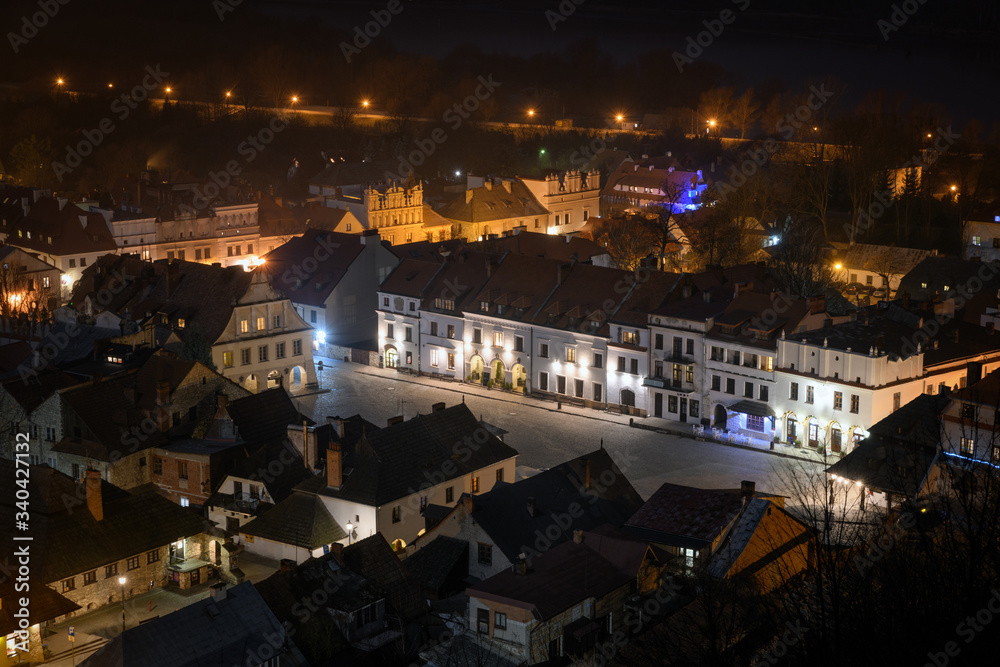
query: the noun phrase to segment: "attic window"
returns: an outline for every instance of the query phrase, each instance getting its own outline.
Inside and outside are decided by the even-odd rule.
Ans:
[[[52,243],[52,238],[53,237],[49,236],[47,238],[47,242],[50,246]]]
[[[480,304],[480,308],[482,312],[489,312],[490,306],[489,302],[487,301],[482,301]]]
[[[946,292],[950,290],[950,285],[946,284],[944,285],[943,286],[943,291],[945,291]],[[30,236],[29,237],[30,239]]]
[[[177,327],[181,329],[185,328],[185,320],[182,318],[178,318],[177,323]]]

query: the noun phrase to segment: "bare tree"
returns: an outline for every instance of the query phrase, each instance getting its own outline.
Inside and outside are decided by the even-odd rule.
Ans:
[[[618,268],[633,271],[638,268],[641,260],[652,252],[657,246],[656,236],[651,232],[649,226],[633,216],[626,215],[603,221],[599,229],[595,230],[595,240],[605,248]]]
[[[734,100],[732,113],[734,126],[740,130],[740,140],[745,138],[747,129],[756,121],[760,113],[760,106],[755,97],[755,91],[751,86],[739,97]]]

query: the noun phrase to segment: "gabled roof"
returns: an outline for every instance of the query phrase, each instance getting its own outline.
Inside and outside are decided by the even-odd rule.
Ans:
[[[375,244],[381,243],[376,235],[370,236],[332,232],[313,228],[264,255],[265,263],[258,270],[266,274],[274,287],[295,303],[322,307],[355,261],[365,251],[366,243]],[[316,269],[308,274],[300,270],[304,261],[310,258],[316,262]]]
[[[30,604],[27,608],[27,620],[30,625],[42,624],[80,609],[79,605],[45,585],[46,582],[31,577],[19,577],[5,576],[0,581],[0,598],[6,602],[0,606],[0,636],[10,636],[20,628],[20,619],[15,617],[14,613],[20,610],[14,602],[23,596],[24,591],[30,591]],[[21,583],[27,583],[28,589],[22,588]],[[12,546],[11,551],[17,548]]]
[[[346,209],[339,209],[325,206],[318,202],[309,202],[303,206],[287,207],[279,205],[275,199],[265,196],[260,199],[258,206],[258,221],[261,238],[291,236],[303,234],[312,230],[322,230],[333,231],[349,213]]]
[[[263,445],[279,445],[287,435],[287,427],[292,424],[301,425],[304,418],[308,425],[314,425],[314,421],[300,413],[284,388],[276,387],[229,402],[226,409],[238,429],[238,434],[248,445],[251,450]]]
[[[441,471],[443,462],[450,461],[455,465],[446,467],[454,471],[447,479],[454,479],[517,456],[517,451],[489,433],[484,442],[476,441],[477,447],[456,447],[464,438],[476,435],[483,430],[465,403],[413,418],[363,435],[352,453],[344,454],[345,476],[339,489],[328,487],[326,475],[313,476],[303,481],[297,489],[372,506],[380,506],[412,494],[426,481],[425,471]]]
[[[459,222],[478,223],[532,216],[547,217],[548,212],[541,203],[537,201],[530,189],[518,179],[514,179],[495,184],[486,185],[462,192],[438,210],[439,214],[449,220]],[[509,184],[510,192],[505,188]]]
[[[599,245],[588,239],[570,235],[553,235],[520,229],[511,234],[497,238],[469,243],[468,249],[500,256],[508,251],[514,254],[566,261],[575,260],[582,262],[588,262],[594,257],[606,255],[607,251]]]
[[[321,500],[313,494],[294,493],[277,503],[274,507],[240,527],[240,532],[284,544],[291,545],[311,551],[345,538],[347,534],[335,521]]]
[[[636,565],[632,560],[614,556],[606,541],[599,536],[584,532],[581,542],[567,541],[531,559],[524,574],[507,569],[466,590],[469,596],[527,609],[539,620],[547,620],[589,598],[600,598],[614,590],[636,580],[642,560]],[[644,555],[649,547],[640,542],[634,542]],[[630,542],[625,540],[613,545],[620,548]]]
[[[76,385],[81,384],[81,379],[74,377],[59,370],[46,368],[31,376],[27,382],[18,377],[13,377],[3,382],[3,390],[10,395],[12,399],[16,401],[26,413],[30,413],[59,390]]]
[[[703,489],[686,486],[664,483],[627,522],[628,529],[632,533],[654,542],[687,548],[700,549],[710,544],[719,537],[740,513],[747,499],[740,489]]]
[[[472,497],[472,518],[490,537],[511,563],[522,554],[537,550],[538,534],[544,534],[552,522],[552,516],[568,514],[574,517],[571,528],[561,533],[555,543],[571,539],[573,530],[591,530],[605,524],[620,526],[642,506],[642,499],[605,449],[599,449],[514,483],[497,483],[490,492]],[[529,498],[534,500],[534,517],[529,511]],[[590,485],[588,489],[588,470]]]
[[[384,591],[390,604],[394,610],[405,618],[413,618],[423,613],[426,609],[420,590],[405,564],[401,561],[381,533],[377,533],[353,543],[343,549],[341,560],[348,568],[376,584]]]
[[[446,536],[438,536],[408,557],[405,562],[407,569],[419,582],[423,589],[437,592],[445,585],[449,577],[456,568],[461,568],[462,564],[466,563],[464,573],[468,573],[467,561],[469,545],[468,541]]]
[[[169,314],[173,326],[178,315],[191,323],[211,345],[218,340],[229,323],[235,302],[246,294],[253,278],[253,272],[245,272],[241,266],[224,267],[176,260],[169,262],[146,262],[133,255],[106,255],[86,269],[75,287],[71,301],[78,309],[89,295],[97,307],[138,322],[144,322],[160,313]],[[101,289],[105,290],[101,299],[97,300],[96,296]]]
[[[7,243],[32,251],[59,256],[117,251],[117,245],[106,220],[100,213],[88,212],[69,202],[48,197],[42,197],[30,207],[28,215],[8,226]]]
[[[210,665],[233,665],[258,663],[262,647],[281,650],[288,642],[291,652],[281,652],[281,664],[293,667],[305,665],[300,654],[253,584],[248,582],[229,588],[221,600],[209,597],[130,629],[116,636],[80,665],[88,667],[121,667],[135,665],[146,667],[206,667]]]
[[[936,254],[936,251],[869,244],[854,244],[847,250],[842,261],[843,265],[846,269],[864,270],[872,272],[901,275],[910,272],[922,261],[926,258]]]
[[[921,394],[871,427],[867,438],[861,441],[855,449],[825,471],[829,474],[839,476],[855,482],[861,481],[866,487],[912,498],[918,493],[937,454],[941,437],[941,415],[952,399],[947,395],[938,394],[934,395]]]
[[[32,497],[30,521],[34,543],[39,549],[32,551],[32,575],[49,584],[156,548],[161,548],[182,538],[195,536],[203,531],[204,520],[155,493],[132,495],[105,481],[100,482],[103,504],[103,520],[97,521],[86,507],[85,495],[75,482],[67,476],[46,466],[31,466]],[[15,511],[14,496],[10,494],[0,502],[0,535],[11,545]],[[15,488],[15,465],[12,461],[0,460],[0,488]]]

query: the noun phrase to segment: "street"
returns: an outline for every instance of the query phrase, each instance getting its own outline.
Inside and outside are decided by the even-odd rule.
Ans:
[[[407,418],[430,412],[432,404],[443,401],[450,406],[465,400],[475,415],[508,431],[505,441],[519,451],[518,468],[547,468],[600,447],[602,442],[642,497],[647,498],[664,482],[707,488],[739,488],[741,480],[755,481],[759,491],[790,496],[789,505],[802,504],[795,486],[823,469],[822,464],[778,456],[763,450],[752,450],[676,435],[628,427],[629,418],[593,410],[565,406],[559,411],[554,403],[472,386],[404,375],[390,369],[378,369],[323,358],[324,370],[319,372],[320,386],[330,392],[296,399],[301,411],[323,424],[328,416],[348,417],[357,414],[380,426],[391,417],[402,414]],[[640,424],[666,426],[666,419],[635,419]]]

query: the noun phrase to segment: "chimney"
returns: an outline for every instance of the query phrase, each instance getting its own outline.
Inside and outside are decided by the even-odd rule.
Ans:
[[[214,601],[219,602],[226,599],[227,596],[226,591],[226,583],[221,581],[210,586],[210,596]]]
[[[473,190],[469,189],[467,189],[465,195],[466,193],[466,204],[470,203],[472,201],[473,197]]]
[[[217,408],[220,410],[226,410],[228,403],[228,396],[223,392],[218,392],[217,395]]]
[[[527,511],[530,517],[537,517],[536,499],[535,497],[527,497]]]
[[[493,185],[492,181],[488,179],[484,181],[484,187],[489,191],[493,190],[492,189],[492,185]]]
[[[85,473],[86,493],[86,499],[88,508],[95,519],[98,521],[103,521],[103,505],[100,472],[92,468],[88,468]]]
[[[959,342],[959,331],[957,328],[953,333],[954,342],[957,343]]]
[[[814,297],[809,297],[808,302],[809,313],[814,314],[823,313],[825,310],[825,296],[818,296]]]
[[[328,416],[327,421],[333,428],[338,439],[343,439],[345,436],[346,423],[344,419],[337,417]]]
[[[399,415],[389,418],[387,421],[387,426],[391,426],[395,424],[400,423],[404,421],[404,415]]]
[[[511,181],[509,180],[502,180],[502,185],[509,195],[512,191],[512,188]]]
[[[166,267],[166,293],[168,298],[173,294],[177,287],[180,279],[179,272],[180,269],[178,261],[170,261]]]
[[[161,431],[166,431],[169,427],[169,412],[168,408],[170,401],[170,386],[168,380],[159,380],[156,386],[156,399],[157,421]]]
[[[338,490],[342,484],[342,454],[340,444],[330,442],[327,447],[327,486]]]
[[[446,402],[439,402],[432,405],[432,412],[439,412],[445,410],[446,406]]]
[[[295,568],[296,564],[295,559],[284,558],[280,560],[279,571],[281,573],[290,572]]]
[[[750,481],[745,480],[741,482],[741,495],[748,499],[752,498],[755,494],[755,481]]]
[[[576,544],[582,544],[584,539],[582,530],[573,530],[573,542]]]

